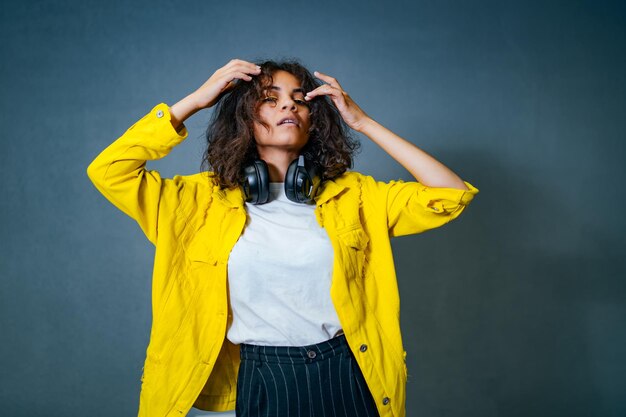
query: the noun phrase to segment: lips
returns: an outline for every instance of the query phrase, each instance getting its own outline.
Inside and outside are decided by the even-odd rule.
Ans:
[[[290,123],[298,126],[299,126],[299,124],[298,120],[294,117],[286,117],[282,119],[276,124],[278,125],[282,125],[286,120],[290,120],[294,123]]]

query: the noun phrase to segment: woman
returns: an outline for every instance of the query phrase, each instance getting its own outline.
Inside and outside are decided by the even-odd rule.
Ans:
[[[437,228],[459,216],[478,190],[425,152],[374,121],[346,93],[336,79],[315,71],[321,85],[298,61],[253,63],[235,59],[216,71],[201,87],[171,107],[161,102],[108,147],[88,166],[89,177],[106,198],[137,221],[148,238],[156,247],[153,280],[153,320],[142,380],[139,416],[185,415],[192,406],[206,410],[219,411],[236,409],[237,416],[404,416],[407,372],[399,322],[399,298],[389,238]],[[145,169],[146,161],[164,157],[189,134],[183,122],[198,110],[219,104],[207,132],[208,145],[204,159],[213,170],[170,179]],[[415,177],[415,182],[393,181],[386,183],[349,170],[357,143],[348,137],[346,126],[369,137]]]

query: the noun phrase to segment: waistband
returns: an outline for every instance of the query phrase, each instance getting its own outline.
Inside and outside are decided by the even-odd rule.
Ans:
[[[300,363],[310,363],[323,360],[340,354],[349,352],[349,346],[345,337],[345,333],[328,340],[316,344],[301,346],[273,346],[255,345],[240,343],[240,358],[243,360],[254,360],[260,362],[293,364]]]

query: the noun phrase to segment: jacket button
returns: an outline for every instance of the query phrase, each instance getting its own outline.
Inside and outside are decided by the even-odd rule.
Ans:
[[[156,116],[159,118],[161,118],[163,115],[164,114],[162,110],[159,110],[156,112]]]
[[[391,400],[387,397],[384,397],[382,401],[383,405],[388,405],[390,401]]]
[[[362,344],[360,347],[360,351],[363,352],[365,352],[367,349],[368,348],[366,344]]]
[[[316,352],[314,351],[308,351],[307,353],[308,357],[312,359],[316,357]]]

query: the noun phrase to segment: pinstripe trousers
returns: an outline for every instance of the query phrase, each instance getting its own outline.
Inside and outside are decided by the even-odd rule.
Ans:
[[[237,386],[236,417],[379,417],[375,403],[364,378],[343,334],[326,341],[306,346],[265,346],[240,343],[240,355],[241,361],[238,373]]]

